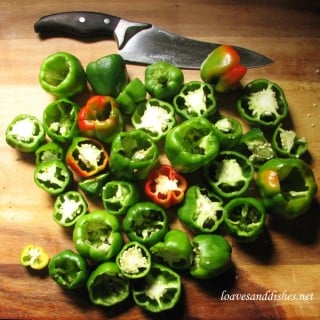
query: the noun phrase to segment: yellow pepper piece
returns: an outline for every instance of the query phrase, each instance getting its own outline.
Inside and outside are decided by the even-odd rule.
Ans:
[[[33,269],[37,270],[41,270],[47,266],[49,261],[49,257],[42,247],[31,245],[27,245],[22,251],[20,257],[20,263],[24,266],[28,266]]]

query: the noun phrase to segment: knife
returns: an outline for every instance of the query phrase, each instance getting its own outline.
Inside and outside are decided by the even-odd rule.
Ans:
[[[100,37],[115,38],[119,49],[119,53],[126,62],[138,64],[151,64],[159,60],[168,62],[181,68],[190,69],[200,69],[201,64],[212,50],[221,44],[204,42],[184,37],[167,31],[151,24],[129,21],[116,16],[102,13],[83,11],[67,12],[57,13],[41,17],[34,25],[35,32],[47,36],[55,36],[59,34],[66,35],[77,38],[88,39],[95,37]],[[265,56],[251,50],[240,47],[232,46],[238,51],[241,60],[241,64],[248,68],[264,66],[273,62]]]

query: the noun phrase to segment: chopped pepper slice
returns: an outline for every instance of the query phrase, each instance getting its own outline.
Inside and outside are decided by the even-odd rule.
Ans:
[[[220,147],[219,141],[213,130],[213,124],[205,118],[201,117],[195,117],[185,121],[171,129],[168,133],[165,140],[165,153],[173,166],[178,172],[189,173],[193,172],[210,163],[217,155],[219,153]]]
[[[39,164],[35,169],[34,174],[34,180],[37,186],[50,194],[55,195],[62,193],[68,187],[72,180],[72,175],[68,168],[62,160],[51,160]]]
[[[133,298],[136,304],[146,310],[151,312],[156,313],[171,309],[178,303],[181,295],[181,280],[180,275],[171,269],[163,265],[157,263],[153,263],[149,272],[146,276],[133,282],[132,288]]]
[[[234,151],[222,151],[209,165],[205,167],[205,177],[215,193],[223,198],[233,198],[242,195],[248,188],[253,178],[254,170],[253,164],[246,156]]]
[[[148,176],[144,187],[145,193],[152,201],[161,206],[165,208],[168,208],[174,205],[176,205],[183,201],[185,192],[187,188],[187,182],[185,178],[181,175],[172,167],[168,165],[163,164],[156,168],[151,171]]]
[[[120,225],[116,217],[103,210],[95,210],[80,217],[75,224],[73,232],[73,242],[78,252],[83,256],[93,260],[93,261],[100,262],[106,261],[117,255],[121,248],[123,243],[122,236],[120,232]]]
[[[195,185],[189,187],[186,193],[185,199],[182,205],[178,208],[177,214],[180,220],[184,225],[187,229],[194,233],[211,233],[217,230],[223,221],[223,207],[224,207],[222,199],[220,198],[207,188],[203,186]]]
[[[167,134],[167,133],[176,123],[175,115],[173,106],[166,102],[153,98],[152,98],[143,103],[139,104],[136,109],[132,116],[131,121],[135,129],[140,129],[146,132],[150,136],[153,141],[158,141]]]
[[[271,143],[266,138],[263,131],[259,128],[256,127],[251,129],[242,136],[238,144],[235,148],[235,150],[244,155],[248,157],[253,164],[256,169],[265,162],[275,157],[276,155],[273,148]]]
[[[86,73],[87,79],[89,83],[95,94],[109,96],[116,98],[123,89],[124,89],[128,82],[128,75],[125,63],[121,55],[117,54],[110,54],[88,64],[86,68]]]
[[[248,197],[240,197],[231,200],[225,205],[223,215],[225,231],[233,237],[240,242],[252,242],[257,239],[257,238],[263,230],[265,224],[266,216],[266,212],[264,207],[259,199]]]
[[[85,106],[80,109],[78,116],[78,125],[81,133],[85,136],[95,138],[105,143],[111,143],[117,133],[121,132],[123,128],[123,120],[117,103],[115,99],[110,96],[100,96],[96,95],[91,97],[90,97]]]
[[[192,276],[198,279],[208,279],[216,277],[220,275],[224,272],[230,267],[232,248],[226,239],[220,235],[208,234],[199,234],[194,237],[192,241],[193,251],[194,255],[190,273],[191,271]]]
[[[278,84],[265,79],[256,79],[247,84],[243,90],[242,96],[237,100],[237,108],[240,116],[252,126],[263,127],[275,127],[288,115],[288,104],[284,92]]]
[[[247,68],[240,64],[240,57],[238,53],[232,46],[223,44],[219,46],[213,50],[203,62],[200,68],[200,75],[203,81],[210,83],[214,86],[215,91],[223,93],[228,91],[236,86],[247,71]]]
[[[78,182],[78,186],[87,196],[96,197],[101,197],[102,193],[103,187],[107,182],[110,176],[109,172],[105,173],[102,173],[92,177],[81,179]]]
[[[163,208],[159,206],[152,202],[139,202],[134,205],[130,207],[128,211],[123,220],[123,229],[126,234],[131,241],[137,241],[149,247],[160,241],[162,241],[164,237],[168,230],[168,220],[167,215]]]
[[[83,177],[89,177],[94,175],[100,172],[106,168],[108,161],[108,155],[102,143],[97,140],[92,138],[82,137],[74,137],[66,153],[66,162],[70,167],[78,176]]]
[[[39,77],[39,81],[42,88],[47,92],[59,98],[66,98],[74,96],[82,92],[86,85],[86,75],[84,69],[81,64],[78,58],[71,54],[66,52],[58,52],[50,55],[43,61],[40,68]]]
[[[51,160],[64,160],[65,154],[63,148],[57,143],[53,141],[51,141],[42,145],[38,148],[37,149],[35,153],[36,160],[36,165],[38,165],[43,162],[45,162]]]
[[[21,152],[28,153],[32,153],[36,151],[40,145],[44,142],[45,138],[45,130],[43,124],[34,116],[25,114],[18,115],[11,121],[6,130],[5,136],[7,144],[13,148]]]
[[[163,242],[159,242],[152,246],[150,249],[152,256],[159,259],[159,262],[169,265],[171,268],[179,270],[185,270],[191,268],[192,255],[193,249],[188,235],[184,231],[177,229],[173,229],[168,232],[165,237]]]
[[[279,157],[288,157],[299,158],[303,155],[308,151],[308,144],[306,138],[302,137],[298,137],[294,130],[283,129],[281,122],[276,128],[273,134],[272,139],[272,146],[276,152]]]
[[[57,284],[66,289],[76,289],[84,287],[88,278],[89,274],[89,268],[87,263],[85,259],[80,255],[71,250],[67,249],[58,253],[52,257],[49,263],[49,275]]]
[[[114,139],[111,146],[110,159],[110,170],[118,180],[139,181],[145,179],[158,160],[159,152],[158,147],[144,131],[140,130],[133,130],[131,131],[118,133]]]
[[[267,210],[273,217],[288,220],[294,219],[305,213],[309,208],[318,189],[312,168],[300,159],[290,158],[282,159],[277,157],[266,162],[259,168],[256,180],[262,199],[262,203]]]
[[[136,185],[128,181],[123,181],[113,180],[108,182],[107,182],[103,188],[102,195],[102,201],[105,209],[110,213],[116,215],[121,215],[126,213],[129,207],[133,205],[138,202],[139,198],[139,193],[138,189]]]
[[[173,104],[176,111],[181,116],[185,119],[189,119],[193,117],[197,117],[201,116],[206,118],[213,115],[217,111],[216,102],[213,91],[212,87],[208,84],[204,82],[198,81],[190,81],[184,85],[178,94],[174,97]]]
[[[75,191],[68,191],[61,194],[56,198],[54,205],[53,216],[54,221],[59,224],[66,227],[74,225],[79,218],[83,215],[87,213],[88,205],[86,201],[83,196],[79,192]]]
[[[87,282],[87,290],[89,294],[90,301],[94,304],[109,307],[119,303],[127,299],[130,293],[130,283],[128,278],[124,277],[116,263],[112,261],[106,261],[108,262],[101,263],[90,275]]]
[[[29,244],[25,247],[23,249],[20,256],[20,262],[23,266],[33,268],[31,269],[39,270],[43,269],[48,265],[49,261],[49,257],[48,255],[42,247]]]
[[[76,135],[77,137],[79,133],[78,124],[77,126],[78,118],[79,106],[74,102],[67,99],[59,99],[49,104],[43,111],[43,124],[47,134],[51,139],[58,142],[65,143],[71,141]]]
[[[131,241],[125,244],[119,253],[116,258],[116,263],[124,276],[128,278],[133,279],[141,278],[146,276],[150,270],[151,266],[151,255],[148,249],[142,244],[136,241]]]
[[[234,118],[226,116],[220,116],[213,124],[213,130],[215,134],[218,138],[220,145],[220,150],[229,150],[233,148],[238,143],[242,136],[243,131],[242,126],[240,122]]]
[[[181,69],[167,62],[163,61],[158,61],[146,67],[145,72],[145,87],[148,93],[153,97],[162,100],[170,101],[179,91],[183,85],[184,81],[184,75]]]
[[[139,78],[134,78],[136,79],[131,80],[126,86],[120,93],[117,97],[116,100],[119,106],[120,112],[123,114],[130,115],[135,111],[137,106],[141,103],[143,103],[146,99],[146,91],[145,87],[143,83]]]

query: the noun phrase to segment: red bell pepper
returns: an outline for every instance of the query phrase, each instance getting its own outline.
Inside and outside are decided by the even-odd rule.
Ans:
[[[160,165],[160,166],[152,170],[148,176],[144,187],[146,195],[157,204],[165,208],[178,204],[184,199],[185,192],[187,188],[187,183],[186,179],[175,171],[174,168],[168,165]]]
[[[85,136],[95,138],[103,142],[107,143],[111,143],[113,139],[116,134],[122,131],[123,127],[123,120],[117,103],[115,99],[110,96],[104,96],[96,95],[89,98],[86,105],[82,107],[78,114],[78,125],[81,133]]]
[[[214,85],[215,91],[222,93],[228,91],[237,85],[241,78],[246,74],[247,68],[241,65],[240,61],[240,57],[238,53],[232,46],[228,45],[221,45],[213,50],[203,62],[200,69],[200,75],[203,81],[210,83]]]

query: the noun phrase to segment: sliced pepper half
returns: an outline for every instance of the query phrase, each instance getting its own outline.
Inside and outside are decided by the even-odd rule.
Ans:
[[[21,114],[14,117],[14,118],[7,127],[5,135],[7,144],[20,152],[29,153],[35,152],[40,145],[44,142],[45,138],[45,130],[43,124],[34,116],[26,114]]]
[[[30,244],[23,248],[23,249],[20,256],[20,262],[23,266],[33,268],[31,269],[39,270],[43,269],[47,266],[49,261],[49,257],[48,255],[43,248],[39,246],[35,246]]]
[[[160,166],[152,170],[148,176],[144,187],[145,193],[150,199],[157,204],[165,208],[168,208],[174,205],[176,205],[183,201],[185,192],[187,188],[187,182],[185,178],[181,175],[172,167],[168,165],[160,165]]]
[[[150,270],[151,266],[151,255],[148,249],[142,244],[136,241],[131,241],[125,244],[119,253],[116,258],[116,262],[123,275],[128,278],[133,279],[141,278],[146,276]]]
[[[181,280],[180,275],[171,269],[163,265],[157,263],[153,263],[150,271],[144,278],[138,279],[134,282],[132,288],[133,298],[136,304],[146,310],[151,312],[156,313],[171,309],[178,303],[181,295]]]
[[[256,79],[247,84],[243,90],[242,96],[237,100],[237,108],[240,116],[252,126],[263,127],[275,127],[288,115],[288,104],[284,92],[278,84],[265,79]]]
[[[194,233],[211,233],[217,230],[223,221],[223,207],[224,207],[222,199],[217,196],[210,190],[208,188],[197,185],[194,185],[188,188],[183,204],[179,208],[177,212],[178,216],[181,221],[186,227],[189,230]]]
[[[152,202],[139,202],[134,205],[130,207],[128,211],[123,220],[123,229],[126,234],[131,241],[137,241],[149,247],[160,241],[164,240],[164,237],[168,230],[168,220],[167,215],[163,208],[159,206]]]
[[[75,137],[72,141],[72,143],[69,147],[66,153],[66,162],[75,173],[81,177],[89,177],[94,175],[104,170],[107,165],[108,161],[108,155],[102,143],[97,140],[92,138],[80,137]]]
[[[146,132],[150,136],[153,141],[158,141],[167,134],[167,133],[176,123],[175,115],[173,106],[166,102],[153,98],[152,98],[143,103],[139,104],[136,109],[132,116],[131,120],[133,125],[136,129],[140,129]]]
[[[255,198],[247,197],[240,197],[231,200],[225,205],[223,215],[224,225],[227,232],[229,234],[237,240],[241,242],[251,242],[257,239],[257,238],[263,230],[265,224],[266,216],[266,211],[260,200]]]
[[[312,169],[302,159],[288,158],[274,158],[263,164],[259,169],[256,181],[262,198],[262,202],[267,210],[273,217],[291,220],[300,216],[306,212],[309,208],[315,195],[316,195],[318,188]]]
[[[184,85],[180,91],[175,97],[173,103],[176,112],[180,115],[185,119],[189,119],[193,117],[201,116],[206,118],[213,115],[217,111],[216,102],[213,90],[211,86],[205,82],[197,81],[190,81]]]
[[[117,103],[115,99],[110,96],[102,96],[96,95],[91,97],[90,97],[85,106],[80,109],[78,116],[78,125],[81,133],[85,136],[95,138],[105,143],[111,143],[117,133],[121,132],[123,128],[123,120]]]
[[[233,198],[242,195],[248,188],[253,178],[254,172],[254,168],[252,163],[246,156],[234,151],[222,151],[209,165],[204,168],[205,176],[209,184],[216,193],[223,198]]]
[[[189,173],[193,172],[210,163],[217,155],[219,153],[220,147],[219,141],[213,130],[213,124],[205,118],[201,117],[195,117],[185,121],[171,129],[168,133],[165,140],[165,153],[169,159],[172,165],[178,172]]]
[[[75,191],[69,191],[59,195],[56,199],[54,205],[53,218],[55,222],[63,226],[70,226],[74,225],[79,218],[83,215],[87,213],[88,205],[86,201],[83,196],[79,192]]]

